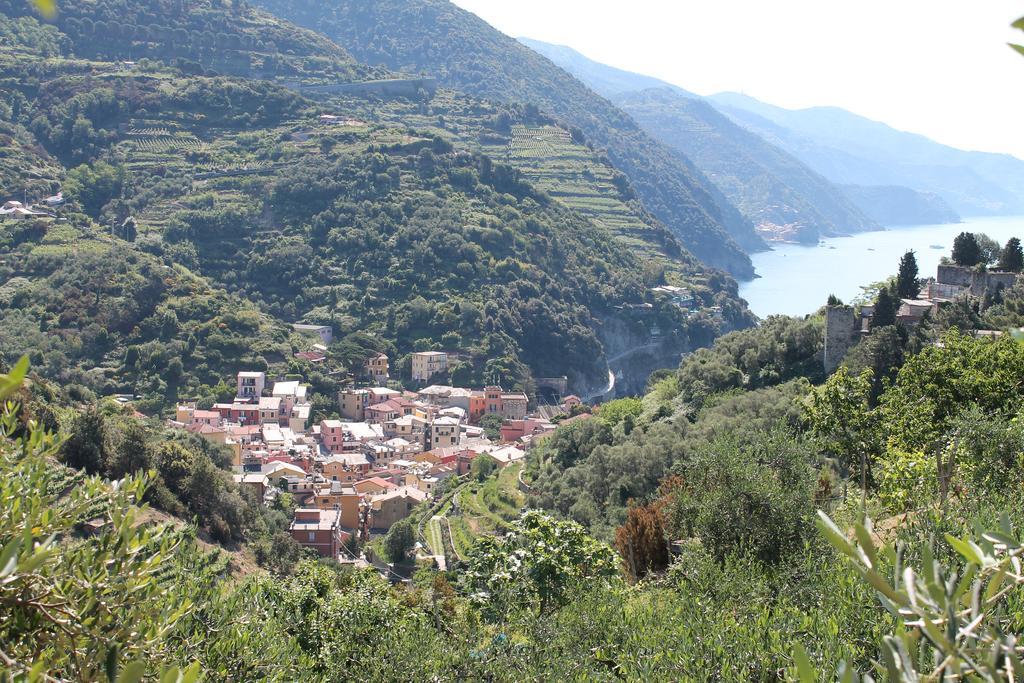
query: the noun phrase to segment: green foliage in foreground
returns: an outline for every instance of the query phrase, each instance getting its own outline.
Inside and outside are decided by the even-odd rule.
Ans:
[[[1020,497],[951,500],[946,514],[924,512],[894,533],[905,550],[897,556],[867,549],[863,531],[854,556],[860,566],[801,531],[802,543],[787,542],[785,556],[770,565],[743,551],[720,553],[710,543],[690,542],[662,579],[630,586],[617,578],[615,554],[579,527],[535,512],[524,515],[504,538],[484,540],[469,554],[469,563],[456,589],[445,575],[429,573],[410,587],[391,587],[374,572],[344,570],[320,561],[301,561],[291,576],[256,575],[239,581],[224,581],[225,564],[199,551],[188,533],[145,522],[143,480],[131,477],[112,485],[54,464],[57,441],[22,420],[26,362],[0,379],[0,400],[10,399],[0,420],[0,501],[9,513],[0,521],[0,649],[9,673],[28,672],[76,680],[137,680],[157,676],[168,666],[167,680],[336,680],[341,670],[347,679],[693,680],[717,671],[722,680],[776,680],[782,671],[794,676],[810,662],[833,673],[844,663],[852,671],[870,671],[875,660],[884,661],[900,620],[878,604],[876,590],[938,623],[944,593],[929,586],[931,557],[951,562],[949,551],[929,552],[929,539],[945,535],[951,545],[978,568],[957,576],[958,625],[982,619],[977,641],[959,637],[962,652],[996,644],[995,629],[1018,632],[1021,594],[1012,557],[1019,552],[1010,527],[1024,521]],[[892,558],[915,570],[916,592],[908,590],[898,577],[887,588],[864,565],[889,582]],[[975,520],[987,527],[1003,513],[1002,534],[959,542]],[[983,581],[979,611],[962,601],[969,594],[960,588],[976,576]],[[760,452],[770,460],[773,453],[790,448],[782,434],[768,438]],[[918,664],[943,645],[942,640],[928,633]],[[734,459],[717,466],[746,472],[739,450]],[[83,521],[94,520],[98,533],[83,534]],[[1007,608],[987,618],[994,599]],[[798,450],[787,460],[796,469],[803,460]],[[848,508],[837,508],[838,519],[851,519]]]
[[[854,541],[844,534],[827,515],[819,512],[818,526],[833,546],[852,559],[856,572],[877,591],[878,601],[901,622],[903,630],[884,638],[879,659],[872,668],[888,681],[955,680],[1016,681],[1024,677],[1024,646],[1018,644],[1021,602],[1019,589],[1024,583],[1020,568],[1024,548],[1007,513],[1001,514],[998,526],[961,539],[947,532],[944,540],[958,555],[953,566],[946,567],[929,546],[924,549],[920,570],[905,565],[904,548],[877,544],[870,521],[854,526]],[[804,649],[798,644],[795,653],[801,683],[819,680]],[[843,662],[839,672],[843,681],[873,680],[868,673],[861,678]]]

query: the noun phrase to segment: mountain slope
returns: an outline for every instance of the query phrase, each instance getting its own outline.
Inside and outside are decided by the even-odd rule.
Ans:
[[[718,331],[751,323],[732,280],[681,255],[668,273],[647,267],[677,245],[658,223],[633,216],[645,253],[604,223],[615,211],[629,216],[628,184],[621,186],[618,209],[595,210],[593,217],[570,207],[575,200],[551,197],[510,166],[460,142],[458,134],[441,135],[416,129],[428,121],[403,114],[403,106],[420,115],[430,102],[402,98],[394,105],[378,95],[331,97],[315,104],[274,79],[217,76],[186,61],[129,65],[74,54],[81,40],[64,36],[64,47],[46,60],[47,80],[33,81],[41,53],[9,54],[0,45],[0,79],[15,86],[0,94],[0,122],[18,128],[23,148],[40,150],[69,200],[61,212],[68,222],[26,221],[3,247],[2,274],[11,280],[0,302],[4,326],[0,351],[8,359],[33,346],[48,349],[47,376],[83,383],[93,391],[139,393],[157,410],[180,398],[206,396],[215,380],[243,366],[284,365],[294,351],[285,323],[304,321],[331,325],[338,336],[369,334],[390,352],[400,376],[412,350],[443,348],[453,353],[452,380],[462,384],[496,380],[529,389],[532,377],[567,375],[580,392],[607,381],[607,357],[620,352],[618,326],[648,340],[652,329],[666,330],[659,343],[669,357],[710,341]],[[349,65],[354,75],[381,73],[350,61],[343,52],[317,67],[318,39],[292,43],[287,57],[313,84]],[[450,125],[483,132],[481,119],[497,118],[495,106],[447,92]],[[653,297],[648,288],[665,280],[692,288],[699,309],[689,313]],[[91,235],[106,235],[100,247],[127,260],[64,269],[60,260],[92,248]],[[169,311],[148,285],[165,268],[190,279],[181,287]],[[213,308],[179,293],[194,282],[222,295]],[[254,31],[293,30],[279,20],[259,11],[248,16]],[[615,176],[594,157],[591,187],[615,188]],[[152,368],[166,368],[176,356],[184,381],[160,383]],[[91,270],[114,290],[90,284],[84,296],[71,285]],[[166,21],[153,1],[135,21]],[[346,112],[345,120],[320,117],[328,111]],[[92,4],[102,17],[111,5]],[[441,102],[429,122],[438,124]],[[208,313],[214,329],[200,323]],[[160,355],[161,340],[172,350]]]
[[[878,227],[836,187],[792,156],[737,125],[692,93],[658,79],[625,71],[596,62],[567,47],[520,37],[521,42],[551,59],[626,111],[652,136],[677,149],[693,161],[758,228],[763,236],[814,242],[821,235],[849,234]]]
[[[700,96],[657,78],[617,68],[592,60],[571,47],[541,41],[522,36],[517,38],[519,42],[547,58],[576,77],[600,95],[613,100],[615,95],[654,88],[670,88],[682,95],[695,98]]]
[[[888,126],[834,107],[819,107],[794,111],[766,104],[748,96],[732,93],[722,93],[709,98],[718,109],[752,131],[786,150],[838,185],[900,185],[939,195],[962,215],[1006,215],[1024,211],[1024,162],[1008,155],[963,151],[934,142],[920,135],[899,131]]]
[[[814,243],[821,237],[878,229],[878,224],[871,220],[836,187],[793,157],[732,122],[706,102],[685,97],[665,88],[621,94],[614,99],[654,136],[686,153],[759,228],[765,237],[776,236]]]
[[[960,223],[960,217],[942,198],[933,193],[923,192],[900,186],[860,186],[849,185],[841,187],[845,194],[860,207],[866,214],[879,223],[888,226],[931,224]]]
[[[287,19],[322,31],[363,61],[406,72],[423,73],[437,77],[442,84],[495,101],[532,103],[570,125],[579,128],[588,139],[606,150],[613,164],[627,175],[647,208],[668,226],[699,259],[744,278],[753,275],[750,260],[742,250],[763,246],[752,226],[684,156],[652,139],[628,116],[554,64],[445,0],[337,0],[332,2],[261,0],[260,5]]]

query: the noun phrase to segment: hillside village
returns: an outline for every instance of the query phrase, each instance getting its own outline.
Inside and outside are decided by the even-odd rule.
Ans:
[[[581,399],[571,394],[558,405],[531,412],[527,395],[493,386],[469,388],[425,384],[430,378],[446,371],[447,355],[443,352],[417,352],[412,355],[413,379],[423,387],[414,392],[389,388],[388,356],[378,352],[365,359],[360,383],[341,390],[337,398],[338,419],[310,420],[309,386],[296,379],[271,380],[264,371],[238,371],[235,399],[204,409],[193,403],[179,404],[170,426],[191,432],[231,450],[235,480],[269,505],[282,491],[291,494],[298,504],[289,530],[295,541],[325,558],[352,561],[359,557],[350,549],[353,541],[361,543],[387,532],[389,528],[448,490],[452,480],[467,475],[477,457],[491,460],[490,469],[501,469],[523,460],[537,439],[555,430],[557,421],[586,418]]]

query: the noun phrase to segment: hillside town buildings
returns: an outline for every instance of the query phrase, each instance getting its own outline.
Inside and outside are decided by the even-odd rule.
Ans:
[[[554,431],[555,423],[529,415],[529,398],[523,392],[510,392],[496,385],[480,388],[428,385],[415,392],[383,386],[350,387],[337,396],[337,415],[313,421],[310,386],[298,378],[269,378],[265,372],[241,370],[235,378],[236,397],[204,408],[193,404],[179,404],[171,424],[231,450],[237,484],[266,502],[286,491],[299,503],[288,531],[296,541],[325,557],[339,557],[348,542],[385,532],[397,521],[413,514],[444,488],[447,480],[467,475],[474,459],[487,456],[500,468],[522,460],[534,439]],[[421,377],[433,377],[447,362],[443,352],[427,352],[417,364]],[[375,353],[363,364],[367,377],[387,378],[387,355]],[[479,422],[488,415],[502,418],[501,437],[492,443]],[[566,405],[578,405],[579,398],[568,397]]]

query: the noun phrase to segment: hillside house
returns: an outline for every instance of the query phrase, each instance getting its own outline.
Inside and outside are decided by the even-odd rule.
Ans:
[[[277,396],[262,396],[258,398],[258,403],[260,414],[260,424],[273,424],[281,426],[282,418],[285,418],[285,424],[287,424],[287,414],[283,412],[283,401],[281,397]]]
[[[292,325],[293,331],[304,335],[308,335],[318,337],[322,344],[329,345],[333,342],[333,333],[331,327],[326,325],[305,324],[297,323]]]
[[[527,452],[511,444],[480,453],[481,456],[489,457],[493,459],[499,468],[504,468],[513,463],[524,459]]]
[[[50,216],[45,213],[36,211],[29,207],[24,206],[21,202],[12,200],[4,203],[0,209],[0,219],[21,220],[36,218],[45,218]]]
[[[501,441],[506,442],[510,442],[519,440],[526,436],[537,436],[555,431],[556,426],[552,423],[545,420],[527,419],[509,420],[500,427]]]
[[[340,521],[343,528],[354,530],[358,529],[360,525],[360,507],[361,495],[351,486],[335,480],[316,487],[306,506],[315,507],[321,510],[335,510],[340,512]]]
[[[222,416],[217,410],[202,410],[196,409],[191,412],[189,423],[189,427],[197,427],[203,425],[218,427],[222,424]]]
[[[224,420],[244,425],[260,425],[260,411],[258,403],[218,403],[213,405],[213,410],[218,412]]]
[[[295,478],[304,480],[308,474],[299,466],[293,464],[278,461],[269,463],[262,467],[262,473],[267,477],[268,483],[275,486],[279,486],[281,481],[287,478]]]
[[[438,448],[451,447],[459,444],[461,432],[461,425],[459,420],[453,417],[444,416],[433,419],[428,432],[428,439],[425,446],[428,450]]]
[[[472,424],[477,424],[482,417],[486,414],[486,406],[487,404],[484,391],[480,390],[471,390],[470,395],[468,413],[468,421]]]
[[[275,382],[270,396],[281,398],[282,403],[281,411],[285,414],[290,414],[294,406],[306,404],[307,402],[308,387],[297,381]]]
[[[402,392],[382,387],[373,388],[347,389],[339,392],[339,406],[341,415],[344,419],[359,422],[366,420],[365,412],[367,407],[400,397]]]
[[[332,481],[355,482],[367,475],[371,469],[371,463],[363,453],[344,453],[330,457],[322,463],[322,471],[325,478]]]
[[[235,481],[239,486],[252,491],[257,501],[263,501],[268,487],[268,480],[267,476],[261,473],[254,473],[251,472],[233,475]]]
[[[371,395],[370,391],[366,389],[346,389],[339,392],[339,401],[340,413],[343,419],[355,421],[363,421],[365,418],[365,409],[370,405]]]
[[[932,301],[920,299],[901,299],[899,307],[897,311],[897,320],[909,326],[915,326],[922,320],[924,316],[937,308],[937,304],[933,303]]]
[[[433,376],[448,372],[448,357],[447,353],[438,351],[428,351],[426,352],[414,352],[411,356],[411,373],[413,381],[424,382],[428,382]]]
[[[503,393],[501,397],[501,406],[500,413],[505,419],[512,420],[520,420],[526,417],[528,410],[528,404],[529,400],[525,393],[518,392],[511,393]]]
[[[405,458],[413,456],[417,453],[421,452],[423,448],[422,441],[414,442],[401,437],[395,437],[386,441],[385,445],[392,449],[395,459],[400,458]],[[383,464],[390,464],[388,461]]]
[[[416,507],[428,498],[427,493],[411,486],[403,486],[387,492],[373,496],[370,500],[370,527],[377,530],[387,530],[396,523],[412,514]]]
[[[372,496],[384,493],[399,488],[396,484],[388,480],[378,476],[374,476],[356,482],[353,487],[359,494]]]
[[[527,413],[529,399],[523,392],[504,392],[500,386],[486,386],[484,390],[485,406],[485,415],[497,415],[506,419],[524,419]]]
[[[363,361],[362,372],[363,376],[378,384],[386,384],[389,380],[389,357],[383,353],[370,354],[371,355]]]
[[[652,294],[665,298],[673,304],[684,309],[689,309],[693,306],[695,301],[693,296],[689,289],[681,287],[669,285],[662,285],[651,289]]]
[[[383,431],[385,436],[389,438],[401,438],[413,443],[424,444],[425,440],[424,435],[428,423],[425,419],[412,415],[404,415],[388,421],[383,424]]]
[[[297,508],[294,514],[294,518],[289,527],[289,532],[296,541],[302,546],[316,550],[321,557],[337,559],[342,549],[343,544],[350,536],[342,530],[340,510],[323,510],[316,508]]]
[[[262,396],[266,385],[266,375],[262,372],[248,371],[238,372],[237,379],[237,385],[236,396],[241,399],[245,399],[254,400]]]

